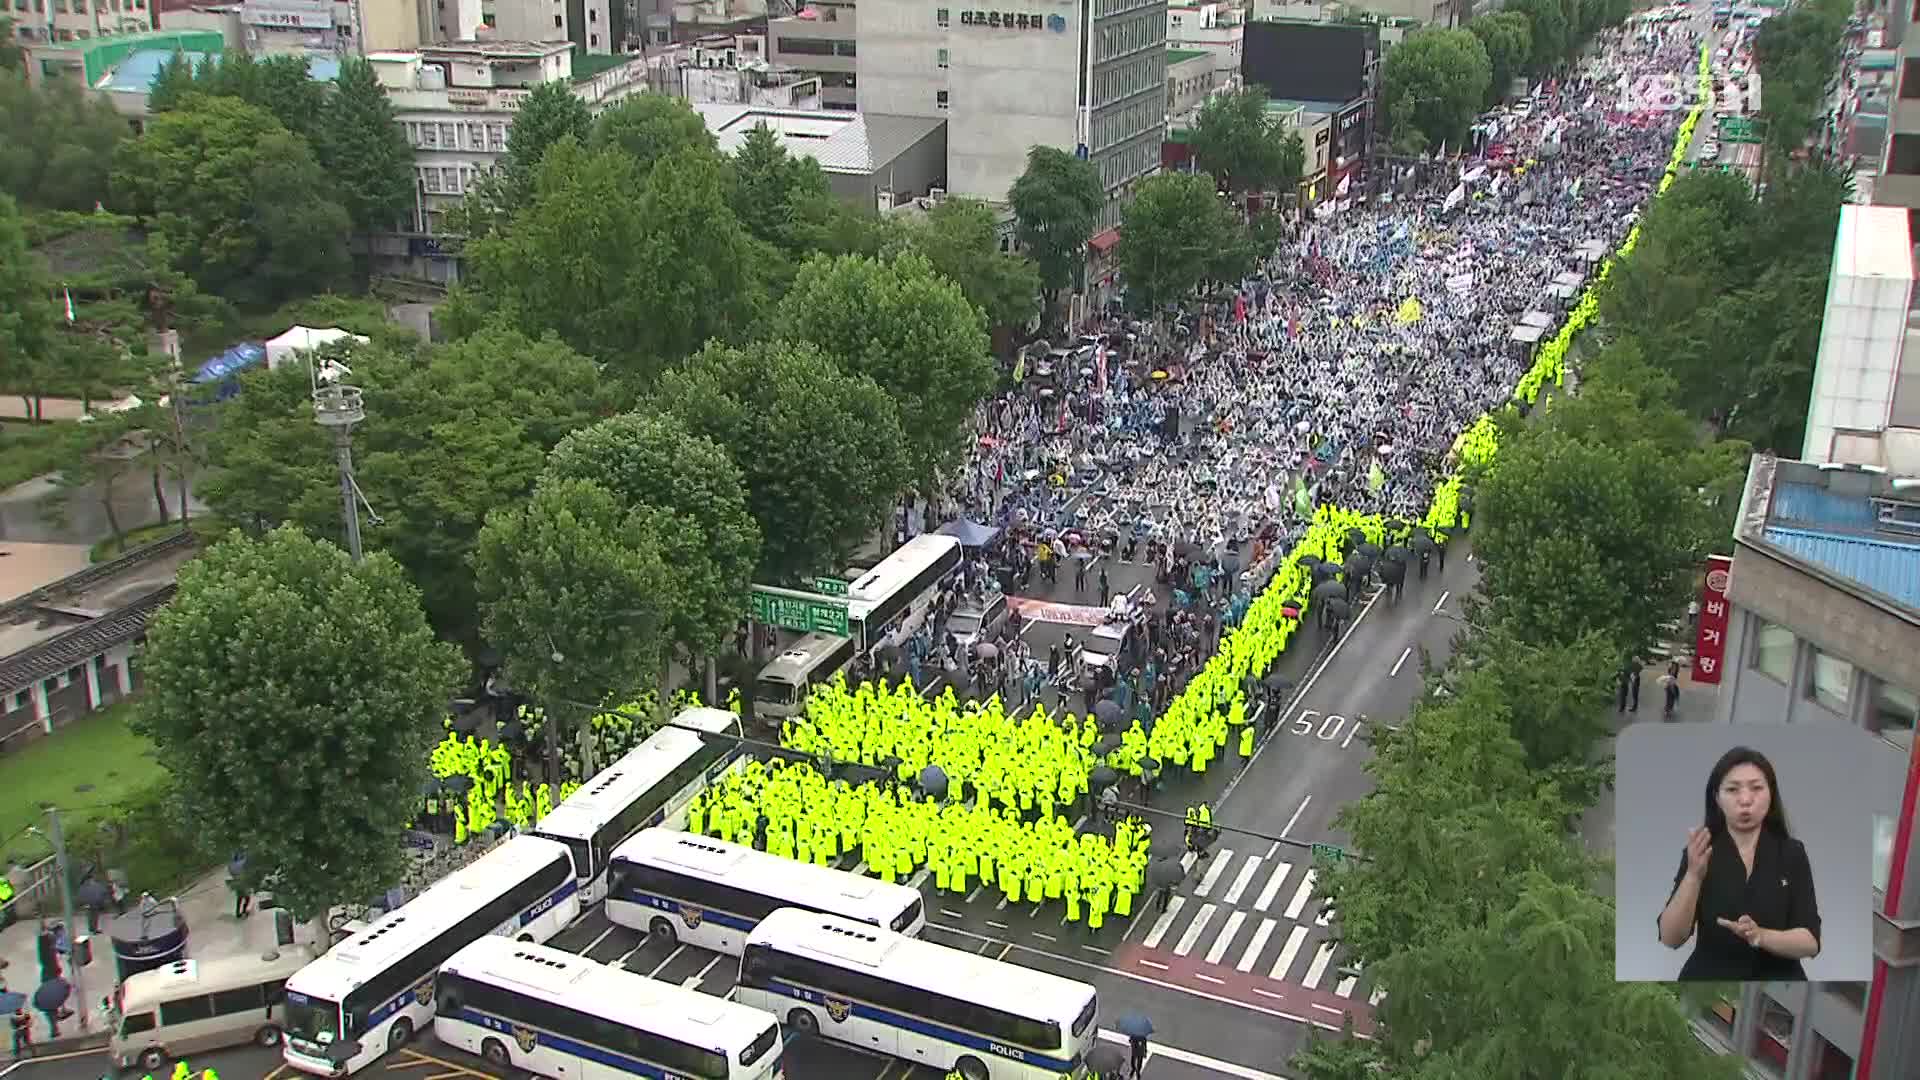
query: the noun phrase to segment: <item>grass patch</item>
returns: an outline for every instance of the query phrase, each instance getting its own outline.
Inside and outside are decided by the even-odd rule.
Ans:
[[[183,530],[178,518],[171,521],[158,523],[130,530],[117,543],[110,537],[95,544],[91,549],[90,561],[96,563],[110,560],[135,549],[171,536]],[[216,516],[203,511],[190,519],[186,526],[203,541],[211,540],[226,531],[227,525]]]
[[[116,434],[115,425],[71,422],[54,422],[35,424],[23,422],[0,423],[0,489],[5,489],[47,473],[59,471],[102,445]]]
[[[77,835],[86,826],[111,814],[119,803],[152,787],[167,777],[164,768],[149,753],[152,745],[128,726],[138,701],[121,701],[93,715],[87,716],[0,758],[0,836],[6,837],[6,854],[28,863],[47,853],[50,849],[43,837],[25,831],[30,827],[47,828],[46,804],[58,805],[63,811],[63,824],[69,835]]]

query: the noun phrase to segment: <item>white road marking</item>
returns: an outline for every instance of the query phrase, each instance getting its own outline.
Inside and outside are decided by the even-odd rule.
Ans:
[[[1002,930],[1005,930],[1009,928],[1007,924],[987,920],[986,925]]]
[[[1248,857],[1241,870],[1223,898],[1226,904],[1236,904],[1251,882],[1263,861],[1258,857]]]
[[[647,974],[649,978],[657,977],[659,972],[687,949],[687,945],[679,945],[658,965]]]
[[[1173,951],[1176,956],[1185,956],[1190,952],[1218,909],[1214,904],[1204,904],[1180,938]]]
[[[1386,995],[1386,991],[1382,988],[1375,988],[1371,993],[1368,1000],[1370,1007],[1377,1007],[1384,999]]]
[[[1317,989],[1319,984],[1332,960],[1335,948],[1331,942],[1323,942],[1318,948],[1302,981],[1302,985],[1309,989]]]
[[[618,928],[620,924],[612,924],[589,943],[585,948],[580,950],[580,955],[584,956],[588,954],[600,944]]]
[[[1150,1048],[1150,1059],[1155,1056],[1164,1056],[1170,1060],[1179,1062],[1243,1080],[1287,1080],[1285,1076],[1210,1057],[1154,1040]],[[1130,1042],[1126,1035],[1104,1029],[1098,1033],[1102,1039],[1126,1047]]]
[[[1311,801],[1312,795],[1306,795],[1283,829],[1281,835],[1284,838],[1289,836],[1292,829],[1298,821]]]
[[[1357,986],[1357,976],[1348,975],[1341,978],[1334,991],[1336,995],[1345,998],[1351,998]]]
[[[1183,873],[1190,872],[1199,858],[1198,853],[1189,851],[1182,855],[1180,862]]]
[[[1308,932],[1307,927],[1295,926],[1291,931],[1280,956],[1270,973],[1270,977],[1284,982],[1291,967],[1306,939]]]
[[[724,956],[718,955],[696,974],[682,981],[682,987],[690,989],[695,988],[702,982],[708,973],[720,963]]]
[[[1291,873],[1292,863],[1282,862],[1273,870],[1254,905],[1254,911],[1266,912]]]
[[[1301,883],[1284,913],[1284,917],[1289,920],[1294,920],[1298,918],[1311,897],[1317,874],[1316,870],[1308,869],[1305,874]]]
[[[970,904],[976,899],[983,890],[984,885],[977,885],[968,893],[963,902]]]
[[[1232,945],[1233,941],[1246,917],[1243,912],[1233,911],[1216,938],[1206,957],[1208,963],[1219,964]]]
[[[1170,929],[1186,902],[1183,896],[1174,896],[1165,911],[1161,913],[1143,942],[1144,947],[1156,948]]]
[[[918,870],[905,881],[906,887],[917,889],[926,879],[929,875],[929,871],[925,866]]]
[[[1221,848],[1216,854],[1196,890],[1196,895],[1204,898],[1209,896],[1212,889],[1224,873],[1226,866],[1232,861],[1233,850]]]
[[[1412,652],[1412,646],[1408,645],[1390,670],[1389,677],[1396,678]]]
[[[1451,596],[1450,589],[1442,593],[1432,610],[1432,615],[1439,615],[1444,607],[1446,602]]]
[[[1322,927],[1329,927],[1334,913],[1330,905],[1323,904],[1320,911],[1315,920],[1316,925]]]
[[[1262,921],[1247,949],[1243,953],[1236,967],[1243,972],[1250,972],[1278,924],[1276,920],[1268,918]]]

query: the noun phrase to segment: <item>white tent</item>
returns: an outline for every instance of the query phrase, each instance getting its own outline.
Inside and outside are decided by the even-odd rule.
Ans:
[[[309,351],[340,340],[349,339],[361,344],[367,344],[369,339],[338,328],[319,329],[295,325],[280,335],[265,342],[268,369],[276,369],[300,352]]]

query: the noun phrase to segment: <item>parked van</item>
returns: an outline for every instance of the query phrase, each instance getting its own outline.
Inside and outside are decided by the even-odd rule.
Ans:
[[[964,651],[978,642],[991,641],[1009,619],[1009,605],[1005,593],[995,593],[982,603],[966,602],[957,607],[948,618],[947,629]]]
[[[115,1023],[108,1048],[120,1068],[137,1067],[157,1075],[170,1061],[250,1042],[266,1048],[280,1045],[287,979],[316,959],[313,951],[294,945],[258,956],[247,955],[206,960],[183,960],[127,977],[115,994]]]

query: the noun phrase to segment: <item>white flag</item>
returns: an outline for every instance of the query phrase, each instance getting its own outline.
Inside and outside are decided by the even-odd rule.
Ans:
[[[65,319],[68,324],[73,324],[75,321],[75,312],[70,290],[63,287],[63,291],[65,302]]]

